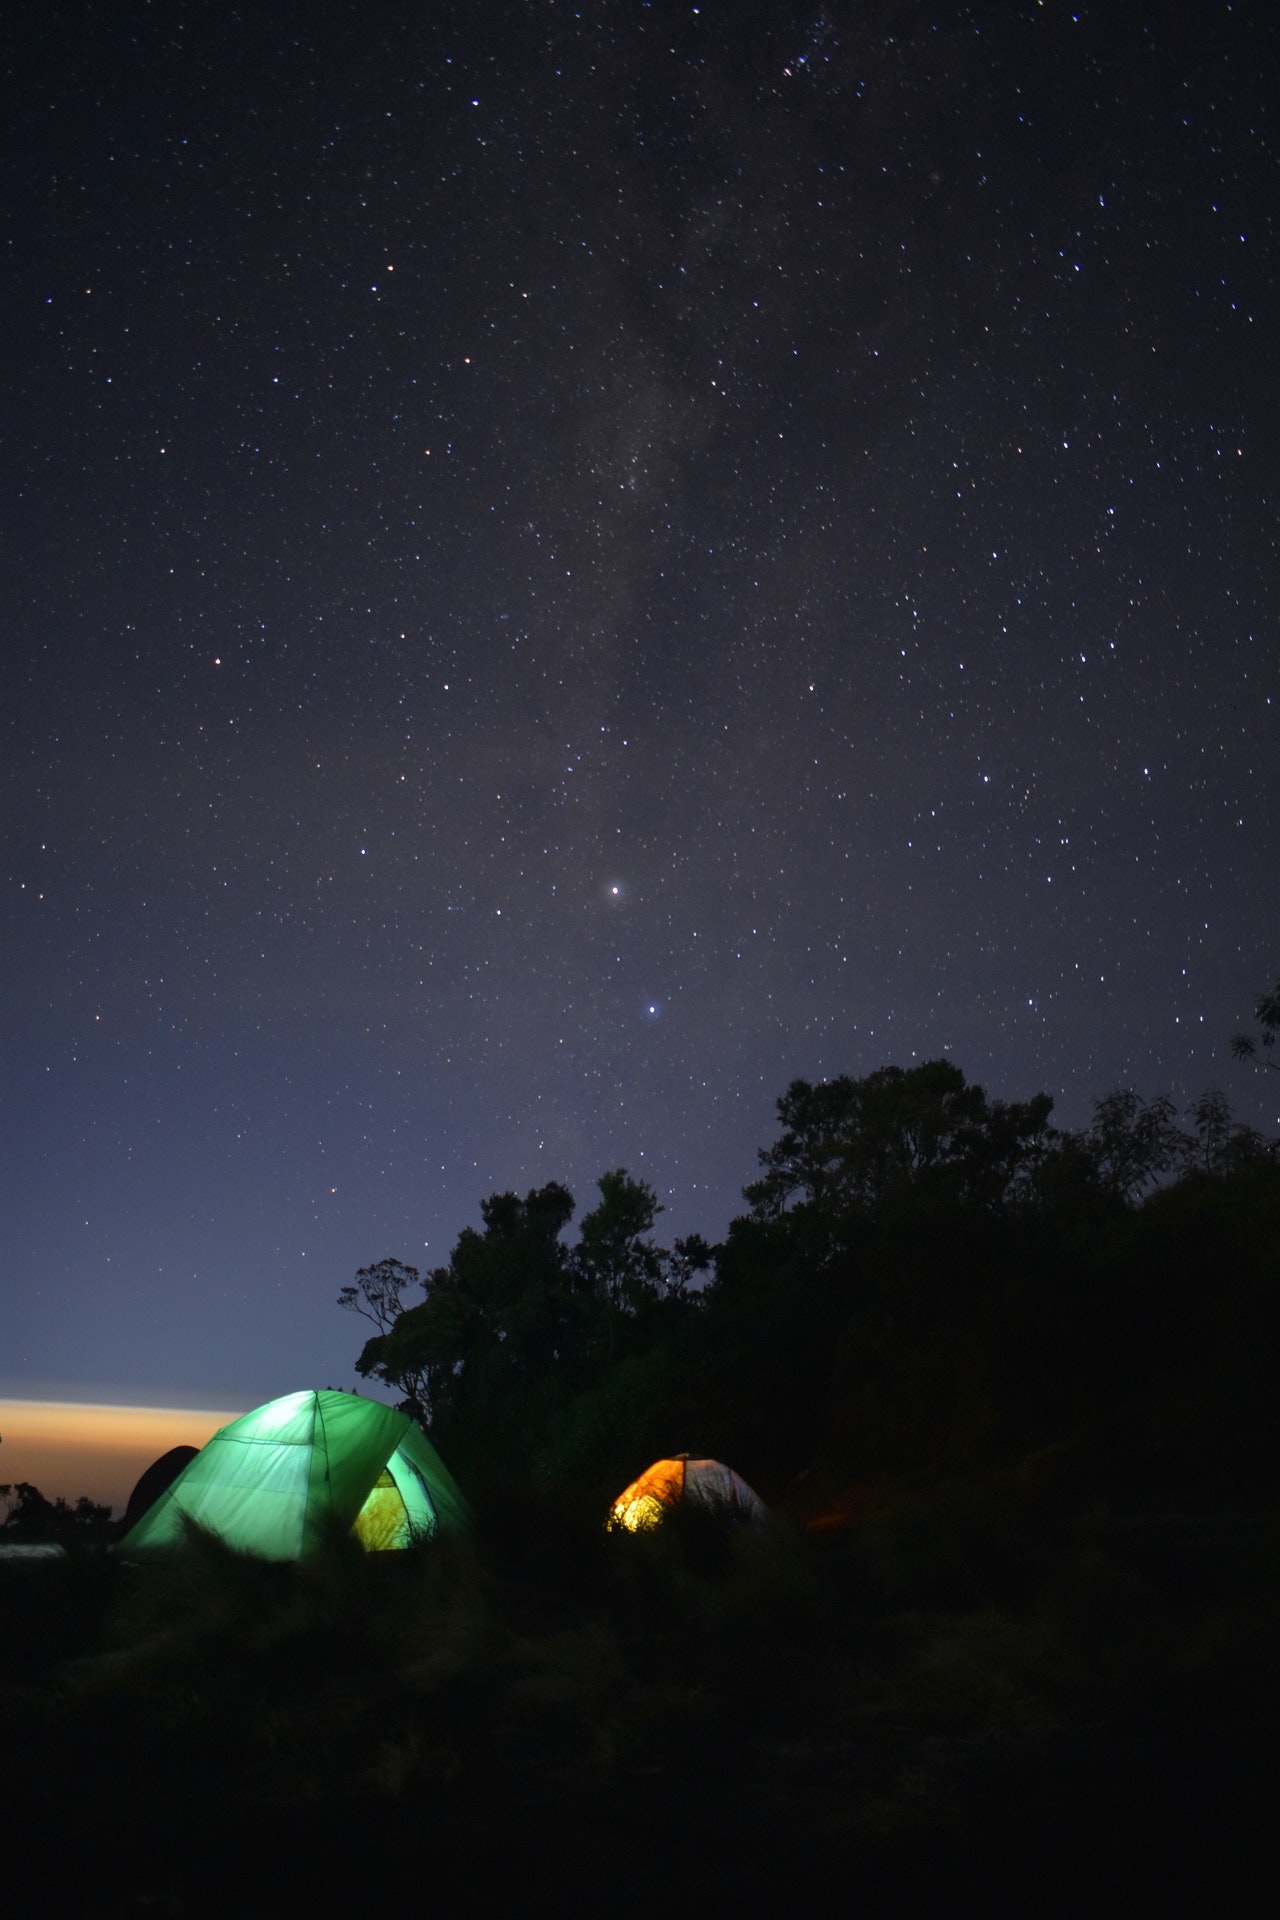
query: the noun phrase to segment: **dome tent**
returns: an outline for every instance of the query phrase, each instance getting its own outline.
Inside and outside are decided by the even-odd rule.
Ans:
[[[121,1534],[127,1534],[150,1509],[184,1469],[196,1456],[199,1450],[195,1445],[181,1444],[169,1449],[144,1470],[130,1494],[121,1526]]]
[[[641,1532],[660,1525],[670,1511],[681,1502],[722,1519],[761,1529],[768,1519],[766,1507],[750,1487],[733,1470],[719,1461],[682,1455],[657,1461],[621,1493],[610,1510],[608,1527]]]
[[[471,1521],[466,1503],[429,1441],[408,1416],[378,1402],[335,1390],[296,1392],[270,1402],[221,1428],[203,1447],[119,1544],[124,1556],[181,1546],[189,1525],[199,1526],[234,1548],[271,1560],[294,1560],[312,1553],[335,1525],[349,1527],[368,1550],[400,1548],[423,1536],[467,1530]]]

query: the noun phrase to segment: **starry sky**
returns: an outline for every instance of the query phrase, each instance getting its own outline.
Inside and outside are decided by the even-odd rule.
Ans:
[[[1277,639],[1277,14],[1265,4],[720,0],[433,0],[433,4],[26,0],[6,12],[2,522],[4,1224],[0,1383],[8,1392],[243,1406],[304,1385],[350,1386],[363,1328],[334,1304],[356,1267],[387,1255],[438,1265],[488,1192],[563,1180],[589,1206],[598,1174],[623,1164],[658,1190],[662,1236],[723,1233],[788,1082],[946,1055],[1002,1098],[1050,1092],[1064,1126],[1121,1083],[1186,1104],[1216,1082],[1250,1123],[1275,1128],[1277,1078],[1232,1062],[1228,1042],[1280,970],[1280,643]]]

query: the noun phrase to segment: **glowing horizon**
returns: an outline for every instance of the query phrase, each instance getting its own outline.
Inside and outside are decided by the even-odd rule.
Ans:
[[[31,1482],[49,1499],[60,1497],[73,1502],[82,1495],[121,1510],[140,1475],[156,1458],[178,1444],[201,1446],[220,1428],[249,1409],[244,1406],[227,1409],[175,1407],[4,1396],[0,1400],[0,1483]]]

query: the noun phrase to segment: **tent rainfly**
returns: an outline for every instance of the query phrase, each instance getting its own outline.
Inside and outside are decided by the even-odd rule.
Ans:
[[[125,1534],[146,1514],[182,1471],[196,1456],[199,1450],[193,1445],[184,1444],[175,1446],[156,1459],[141,1475],[130,1494],[122,1524],[122,1529]]]
[[[607,1526],[634,1532],[647,1530],[659,1525],[681,1501],[721,1518],[760,1530],[767,1521],[767,1508],[750,1487],[732,1469],[718,1461],[681,1455],[656,1462],[624,1490],[612,1506]]]
[[[296,1392],[272,1401],[223,1427],[211,1438],[122,1540],[119,1551],[126,1557],[181,1545],[191,1524],[220,1537],[228,1546],[271,1560],[293,1560],[311,1554],[335,1525],[349,1527],[367,1550],[402,1548],[419,1538],[468,1530],[470,1517],[466,1502],[428,1440],[408,1416],[373,1400],[334,1390]]]

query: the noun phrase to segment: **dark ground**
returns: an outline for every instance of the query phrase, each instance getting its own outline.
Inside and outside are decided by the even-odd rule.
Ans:
[[[368,1560],[342,1543],[307,1569],[261,1566],[208,1546],[171,1567],[128,1568],[88,1549],[60,1562],[0,1562],[7,1860],[39,1881],[43,1913],[272,1916],[357,1899],[417,1912],[810,1912],[835,1902],[862,1914],[1262,1913],[1274,1875],[1277,1544],[1275,1512],[1206,1497],[1126,1509],[1083,1494],[1061,1461],[1033,1461],[1000,1477],[847,1490],[845,1523],[811,1534],[782,1521],[768,1538],[726,1537],[680,1525],[647,1537],[604,1536],[589,1519],[525,1498],[484,1514],[475,1541]]]

